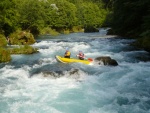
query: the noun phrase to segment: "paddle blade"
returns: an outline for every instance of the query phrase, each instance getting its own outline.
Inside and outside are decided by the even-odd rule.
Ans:
[[[92,58],[88,58],[88,61],[92,62],[94,60]]]

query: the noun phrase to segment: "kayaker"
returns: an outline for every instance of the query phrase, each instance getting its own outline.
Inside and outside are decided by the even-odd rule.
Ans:
[[[65,58],[70,58],[71,54],[68,48],[66,48],[66,51],[64,55]]]
[[[84,60],[85,56],[83,52],[81,51],[78,52],[80,53],[76,56],[81,60]]]

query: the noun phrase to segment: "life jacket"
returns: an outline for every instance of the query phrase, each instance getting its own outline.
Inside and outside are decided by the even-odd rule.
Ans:
[[[84,59],[84,54],[82,53],[77,54],[80,56],[78,56],[80,59]]]
[[[66,51],[64,56],[66,57],[70,57],[71,53],[68,51]]]

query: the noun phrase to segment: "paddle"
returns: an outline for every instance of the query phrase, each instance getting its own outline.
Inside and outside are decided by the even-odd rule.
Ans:
[[[92,62],[94,60],[91,58],[87,58],[88,61]]]
[[[84,57],[85,59],[91,62],[94,60],[91,58]],[[75,56],[78,57],[78,55]]]

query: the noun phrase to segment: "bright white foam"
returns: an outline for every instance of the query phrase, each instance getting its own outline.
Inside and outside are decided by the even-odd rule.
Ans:
[[[22,66],[22,68],[16,68],[16,70],[14,66],[6,66],[0,70],[2,79],[9,80],[7,84],[3,88],[4,92],[0,94],[2,95],[1,102],[4,102],[8,104],[8,111],[19,112],[45,112],[43,113],[50,112],[59,113],[74,112],[73,110],[83,111],[91,113],[118,113],[119,111],[136,113],[141,111],[142,112],[149,112],[149,110],[143,110],[140,106],[144,106],[145,102],[150,99],[146,96],[150,79],[149,74],[149,70],[150,64],[141,62],[137,63],[133,63],[124,61],[125,55],[130,55],[125,52],[116,53],[112,50],[114,49],[113,43],[104,40],[100,41],[96,40],[89,44],[81,42],[59,42],[57,43],[49,41],[43,41],[34,45],[41,47],[40,52],[43,56],[39,58],[39,63],[41,60],[41,63],[29,66]],[[100,66],[90,66],[78,64],[72,64],[71,66],[79,69],[79,80],[78,77],[78,73],[74,74],[75,79],[69,76],[69,71],[64,71],[65,76],[55,79],[43,77],[43,72],[33,76],[32,78],[28,78],[29,74],[29,71],[38,67],[39,68],[48,64],[54,64],[57,62],[52,62],[55,54],[64,55],[65,47],[69,47],[72,53],[72,55],[77,53],[78,49],[82,49],[86,55],[91,57],[103,56],[107,55],[120,60],[120,64],[116,67]],[[118,102],[118,97],[127,99],[130,103],[124,103],[120,106]],[[131,103],[134,98],[139,100],[135,103]],[[14,81],[8,77],[17,77]],[[21,56],[22,57],[26,57],[21,55],[20,60],[22,60]],[[118,42],[117,45],[122,42]],[[49,68],[51,72],[51,67],[49,67]],[[74,109],[78,107],[80,109]],[[13,57],[18,57],[17,55]],[[145,87],[140,87],[143,85]]]

